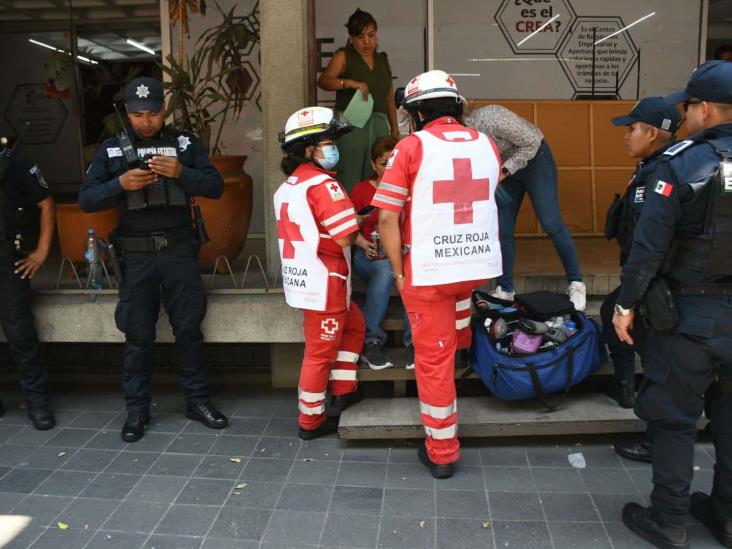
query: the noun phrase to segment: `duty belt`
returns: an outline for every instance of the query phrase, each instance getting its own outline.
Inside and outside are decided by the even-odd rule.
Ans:
[[[184,227],[168,231],[154,232],[146,236],[118,236],[120,247],[125,252],[157,252],[176,245],[193,240],[194,236],[192,227]]]
[[[724,296],[732,296],[732,283],[708,284],[687,284],[677,283],[671,285],[672,294],[693,295]]]

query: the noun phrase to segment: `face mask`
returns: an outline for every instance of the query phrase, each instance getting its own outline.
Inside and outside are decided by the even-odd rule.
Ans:
[[[324,145],[326,146],[319,147],[324,157],[323,159],[316,159],[318,163],[323,169],[327,170],[331,170],[335,168],[339,161],[339,153],[338,149],[336,145]]]

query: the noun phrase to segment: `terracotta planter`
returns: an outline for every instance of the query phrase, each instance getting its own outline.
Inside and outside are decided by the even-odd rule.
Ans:
[[[93,228],[96,232],[97,236],[107,240],[109,232],[118,226],[119,212],[116,208],[93,213],[84,213],[77,203],[57,204],[57,227],[61,253],[62,257],[70,258],[74,263],[83,263],[86,244],[87,231]]]
[[[214,156],[210,159],[224,179],[224,191],[222,197],[216,200],[197,197],[195,202],[200,206],[210,241],[202,246],[199,256],[199,266],[209,269],[213,268],[217,257],[224,256],[232,263],[239,255],[246,241],[252,213],[253,195],[253,183],[251,177],[242,169],[248,156],[235,156]],[[225,272],[221,265],[218,271]]]

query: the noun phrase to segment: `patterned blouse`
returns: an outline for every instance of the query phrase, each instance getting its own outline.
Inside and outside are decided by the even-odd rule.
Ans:
[[[504,168],[511,174],[525,167],[529,161],[536,155],[543,139],[543,133],[532,124],[505,107],[498,105],[488,105],[474,109],[465,119],[465,125],[473,128],[491,137],[498,147]]]

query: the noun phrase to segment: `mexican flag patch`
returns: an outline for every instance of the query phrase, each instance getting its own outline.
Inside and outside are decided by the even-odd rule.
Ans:
[[[673,185],[671,183],[665,182],[661,180],[658,180],[653,191],[665,197],[669,197],[671,194],[673,189]]]

